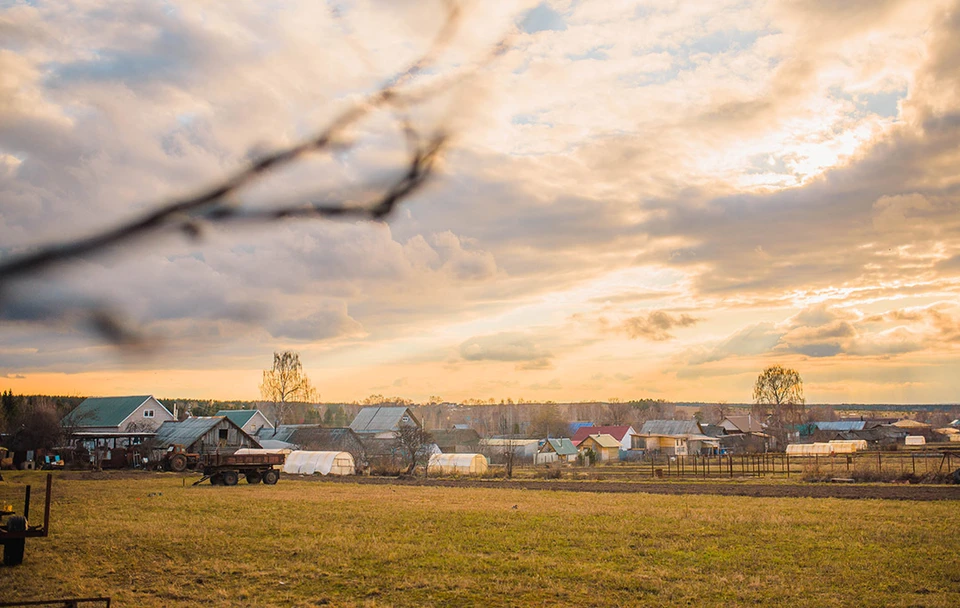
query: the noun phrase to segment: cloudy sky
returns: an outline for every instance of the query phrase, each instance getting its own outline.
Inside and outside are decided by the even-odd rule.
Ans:
[[[258,226],[208,227],[199,242],[175,234],[89,256],[46,274],[4,286],[0,324],[0,388],[26,393],[120,394],[253,399],[274,350],[296,349],[324,401],[355,400],[374,392],[409,397],[569,400],[649,398],[745,402],[762,367],[776,362],[799,370],[810,402],[958,402],[960,386],[960,3],[935,0],[699,2],[554,0],[467,3],[459,28],[434,65],[409,85],[440,92],[409,111],[417,130],[453,134],[435,179],[385,223],[296,221]],[[424,53],[443,21],[442,4],[410,0],[197,2],[21,1],[0,0],[0,257],[14,256],[40,245],[93,234],[222,178],[261,154],[313,134]],[[231,201],[252,208],[299,200],[353,199],[401,172],[404,142],[394,114],[379,111],[350,131],[338,149],[269,176]],[[106,304],[160,344],[148,354],[120,350],[87,329],[82,310]],[[510,47],[489,63],[490,50],[505,37]]]

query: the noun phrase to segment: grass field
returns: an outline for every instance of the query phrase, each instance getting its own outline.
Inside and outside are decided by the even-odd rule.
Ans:
[[[158,474],[93,480],[55,479],[51,537],[28,541],[24,565],[0,570],[0,600],[109,594],[118,606],[316,606],[320,605],[397,606],[631,605],[960,606],[960,538],[957,534],[957,503],[819,499],[780,499],[702,496],[621,495],[468,488],[400,487],[317,483],[284,478],[277,486],[183,487],[179,476]],[[41,488],[41,474],[5,473],[7,482],[0,483],[0,502],[20,496],[25,480]]]

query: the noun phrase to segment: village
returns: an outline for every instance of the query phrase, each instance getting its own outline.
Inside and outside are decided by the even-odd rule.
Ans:
[[[345,427],[316,423],[282,423],[260,409],[226,409],[198,417],[167,406],[151,395],[87,398],[60,420],[62,446],[22,445],[4,454],[0,464],[7,469],[137,469],[174,471],[199,470],[201,459],[208,455],[284,454],[277,471],[288,475],[467,476],[563,476],[563,469],[590,471],[633,471],[639,477],[802,475],[812,465],[830,464],[832,474],[837,471],[837,457],[843,470],[831,478],[848,479],[863,461],[883,469],[885,455],[888,470],[910,473],[914,482],[936,469],[930,480],[943,481],[953,470],[954,454],[960,456],[960,419],[939,428],[910,418],[863,418],[805,422],[789,431],[785,446],[767,424],[750,413],[728,413],[712,424],[692,419],[649,419],[637,424],[604,424],[607,420],[572,422],[543,436],[521,430],[530,424],[514,425],[514,433],[483,434],[466,422],[428,430],[414,405],[378,404],[358,407],[356,414]],[[277,479],[247,474],[250,483]],[[228,476],[224,485],[236,484],[238,476]],[[213,476],[212,483],[221,483],[220,476]]]

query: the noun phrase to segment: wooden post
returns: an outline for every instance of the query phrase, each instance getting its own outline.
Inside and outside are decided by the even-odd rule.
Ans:
[[[785,455],[786,463],[786,475],[788,479],[790,476],[790,466],[789,455]]]
[[[878,450],[877,456],[878,464],[878,474],[883,472],[882,471],[882,465],[881,454]]]

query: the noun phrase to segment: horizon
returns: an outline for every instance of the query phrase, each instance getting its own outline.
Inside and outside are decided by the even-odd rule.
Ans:
[[[155,236],[91,251],[60,265],[0,283],[0,389],[20,394],[192,394],[194,399],[254,401],[274,351],[296,351],[320,398],[345,404],[359,395],[404,394],[414,401],[479,399],[598,403],[640,395],[673,403],[747,402],[760,371],[776,363],[799,371],[809,405],[950,405],[960,398],[960,178],[957,171],[960,8],[948,0],[828,5],[773,0],[685,5],[584,3],[568,0],[467,3],[454,31],[434,56],[429,49],[446,22],[439,3],[297,2],[200,6],[184,0],[133,8],[108,3],[28,2],[0,7],[0,93],[0,265],[48,245],[96,235],[222,181],[255,160],[319,132],[355,104],[371,112],[335,136],[335,145],[264,176],[223,203],[235,213],[374,200],[406,172],[410,146],[447,134],[428,179],[381,222],[358,219],[217,223],[218,213],[199,213]],[[412,95],[404,108],[369,103],[386,82]]]

